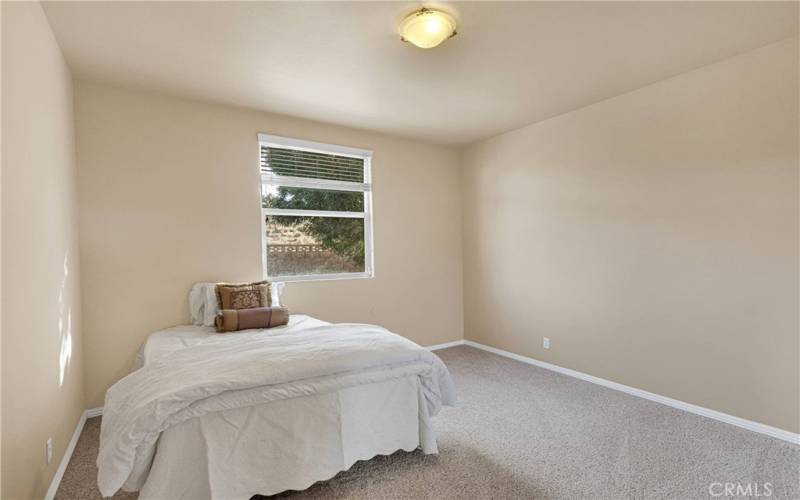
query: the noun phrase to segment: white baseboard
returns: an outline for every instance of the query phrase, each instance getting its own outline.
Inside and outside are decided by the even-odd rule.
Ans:
[[[737,426],[755,432],[763,434],[795,444],[800,445],[800,434],[795,433],[714,410],[681,401],[604,379],[574,370],[488,346],[466,339],[463,344],[522,362],[606,387],[695,414]]]
[[[84,427],[87,417],[87,410],[81,416],[74,432],[66,448],[58,468],[46,493],[45,500],[52,500],[55,496],[56,493],[73,453],[78,440]]]
[[[463,345],[465,344],[465,340],[461,339],[463,340],[458,340],[445,343],[428,346],[426,348],[431,351],[448,348]]]
[[[98,407],[96,408],[87,409],[86,412],[86,418],[91,418],[95,417],[100,416],[103,414],[103,407]]]
[[[695,414],[733,425],[795,444],[800,445],[800,435],[781,429],[674,399],[597,377],[584,373],[503,350],[468,340],[457,340],[450,342],[429,346],[428,350],[436,350],[465,345],[528,364],[539,367],[609,388]],[[86,410],[82,415],[64,454],[45,497],[45,500],[53,499],[74,451],[76,444],[85,424],[87,418],[102,416],[103,408],[99,407]]]

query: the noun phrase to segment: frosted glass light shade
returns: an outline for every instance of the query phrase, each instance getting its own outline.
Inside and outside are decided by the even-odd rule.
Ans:
[[[431,48],[436,46],[456,34],[456,23],[454,18],[448,14],[441,11],[423,8],[410,14],[402,21],[400,28],[401,40],[409,42],[420,48]]]

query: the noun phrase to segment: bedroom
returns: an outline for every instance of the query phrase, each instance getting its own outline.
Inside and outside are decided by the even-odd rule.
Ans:
[[[2,4],[2,384],[0,498],[249,498],[254,495],[306,498],[800,498],[800,219],[798,197],[798,2],[6,2]]]

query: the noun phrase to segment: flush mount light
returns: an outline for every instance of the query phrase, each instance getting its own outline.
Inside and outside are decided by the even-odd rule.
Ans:
[[[409,42],[420,48],[431,48],[437,46],[447,39],[456,35],[456,23],[454,18],[445,12],[426,8],[423,8],[410,14],[401,22],[400,27],[401,40]]]

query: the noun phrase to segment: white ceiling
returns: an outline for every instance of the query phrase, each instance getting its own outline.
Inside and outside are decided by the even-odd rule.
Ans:
[[[421,4],[408,2],[232,3],[158,2],[46,2],[45,11],[71,68],[78,78],[166,92],[437,142],[463,144],[544,119],[797,34],[798,30],[798,3],[741,2],[539,3],[471,2],[440,5],[459,19],[459,35],[437,48],[425,51],[401,42],[395,30],[401,18]]]

